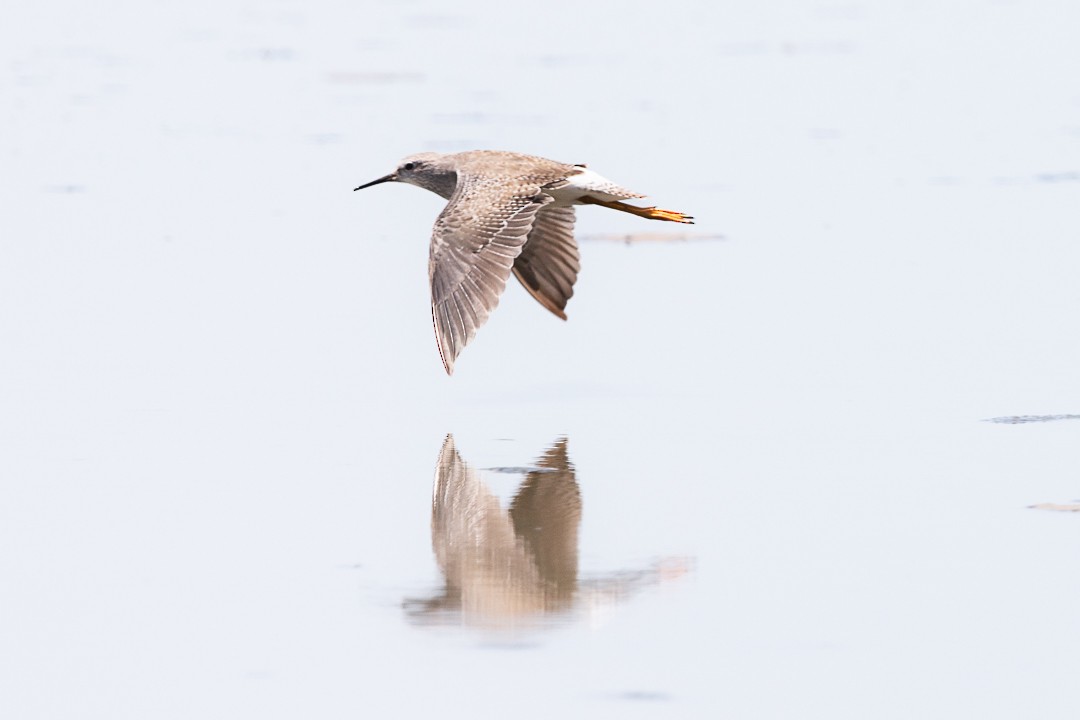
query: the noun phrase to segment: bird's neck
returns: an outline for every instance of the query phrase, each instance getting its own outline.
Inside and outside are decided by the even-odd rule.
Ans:
[[[413,178],[411,182],[440,196],[445,199],[449,199],[453,194],[456,188],[457,182],[457,174],[452,169],[444,172],[440,172],[428,173],[421,177]]]

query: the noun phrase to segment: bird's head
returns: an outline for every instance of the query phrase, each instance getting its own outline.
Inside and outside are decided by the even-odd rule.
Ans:
[[[386,182],[403,182],[430,190],[448,198],[456,181],[454,170],[440,162],[444,157],[441,153],[427,152],[411,155],[401,160],[396,169],[389,174],[355,188],[356,191]]]

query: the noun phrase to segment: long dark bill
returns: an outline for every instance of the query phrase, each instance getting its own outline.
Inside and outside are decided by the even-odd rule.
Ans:
[[[396,180],[396,175],[392,173],[385,176],[355,188],[354,187],[354,191],[367,188],[375,185]]]

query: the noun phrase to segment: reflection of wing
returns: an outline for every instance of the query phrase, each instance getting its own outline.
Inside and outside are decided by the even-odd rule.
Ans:
[[[433,319],[439,351],[447,373],[452,373],[455,360],[497,305],[512,267],[531,229],[538,210],[554,199],[540,192],[539,184],[496,184],[478,181],[474,176],[460,173],[457,188],[435,223],[430,248],[429,273]]]
[[[480,479],[478,475],[457,453],[452,436],[448,436],[443,446],[437,470],[433,503],[432,540],[437,560],[445,576],[448,596],[469,619],[487,622],[535,611],[533,596],[539,583],[537,571],[522,542],[516,538],[512,523],[497,498]]]
[[[498,499],[480,479],[475,470],[462,460],[456,449],[452,435],[448,435],[444,443],[437,466],[433,500],[432,537],[437,559],[445,574],[448,584],[460,590],[477,578],[474,573],[484,573],[493,558],[513,553],[516,543],[511,523],[502,510]]]
[[[573,235],[575,216],[573,206],[559,207],[545,207],[536,214],[534,225],[522,250],[512,266],[514,274],[536,300],[561,319],[566,320],[565,308],[568,300],[573,294],[573,287],[580,269],[578,248]]]
[[[428,610],[457,610],[467,622],[494,626],[521,618],[567,609],[573,596],[577,570],[577,535],[580,522],[580,499],[566,454],[565,439],[556,444],[539,462],[540,468],[553,471],[529,473],[509,512],[501,506],[498,498],[457,452],[452,435],[447,437],[440,453],[433,496],[432,533],[433,549],[446,581],[446,595],[427,604]]]
[[[430,598],[405,600],[406,612],[414,622],[428,624],[477,625],[492,629],[515,629],[551,614],[566,615],[577,608],[596,609],[619,602],[644,589],[677,577],[690,570],[692,563],[682,558],[662,559],[646,568],[617,571],[585,579],[578,579],[578,534],[583,508],[573,466],[569,461],[566,438],[557,441],[537,462],[534,471],[527,473],[507,512],[475,471],[459,456],[452,436],[447,436],[438,459],[432,502],[432,544],[439,566],[445,577],[445,588]]]
[[[578,564],[578,529],[580,525],[582,508],[580,493],[573,468],[567,455],[567,438],[562,438],[537,461],[538,468],[556,471],[529,473],[511,504],[510,513],[516,534],[524,541],[534,560],[541,577],[546,584],[550,602],[569,602],[576,587]]]

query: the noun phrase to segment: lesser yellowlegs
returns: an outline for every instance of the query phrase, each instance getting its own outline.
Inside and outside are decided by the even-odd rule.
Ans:
[[[594,204],[646,218],[692,224],[692,217],[678,212],[623,203],[624,199],[646,197],[617,185],[581,165],[574,165],[512,152],[477,150],[453,154],[423,153],[406,157],[392,173],[354,189],[358,190],[386,182],[402,182],[428,189],[449,201],[435,222],[429,256],[432,314],[439,351],[447,374],[452,374],[455,360],[497,305],[511,270],[535,299],[559,318],[566,320],[565,308],[580,269],[578,248],[573,236],[574,205]]]

